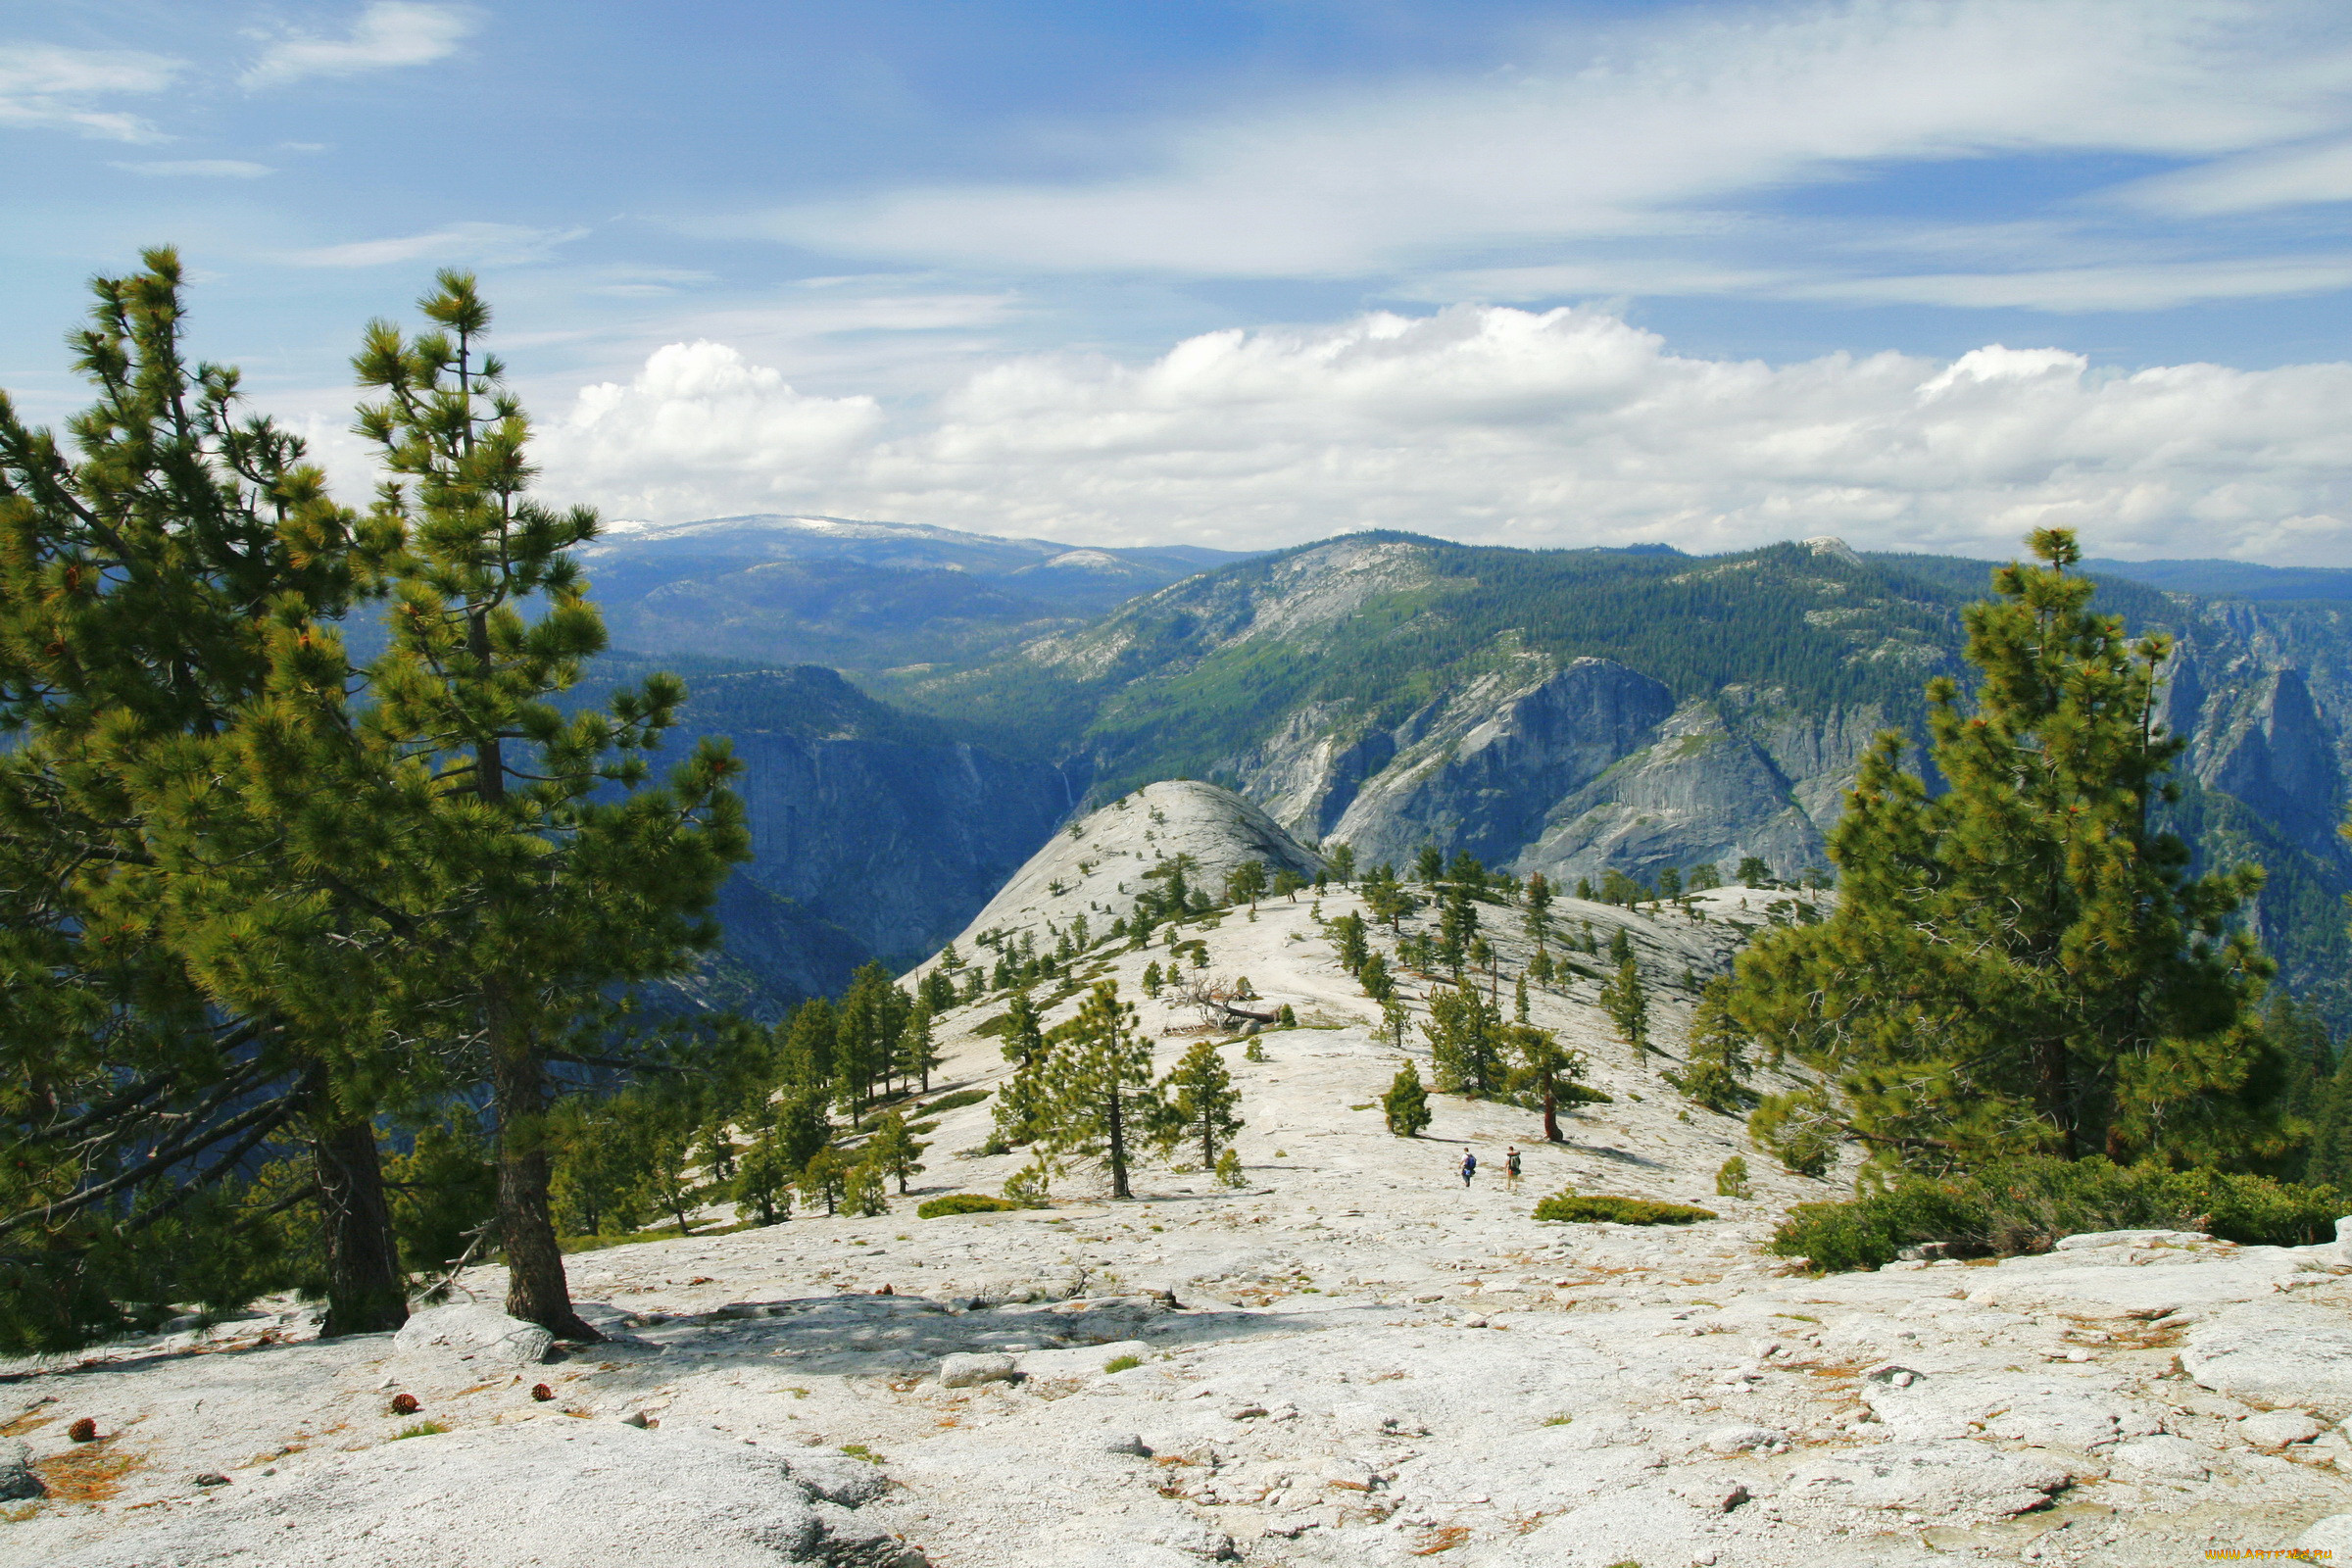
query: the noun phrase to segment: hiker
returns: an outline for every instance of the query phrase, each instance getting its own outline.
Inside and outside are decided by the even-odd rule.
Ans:
[[[1462,1182],[1465,1188],[1469,1187],[1476,1172],[1478,1163],[1475,1152],[1465,1151],[1459,1169]]]
[[[1513,1146],[1506,1151],[1505,1165],[1506,1192],[1516,1193],[1519,1189],[1519,1183],[1522,1171],[1520,1152]]]

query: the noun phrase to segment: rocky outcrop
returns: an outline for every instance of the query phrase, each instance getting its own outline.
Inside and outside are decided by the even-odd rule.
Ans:
[[[1134,909],[1139,899],[1178,856],[1190,857],[1189,883],[1218,893],[1226,873],[1249,860],[1311,877],[1324,866],[1320,857],[1296,841],[1263,810],[1221,787],[1194,781],[1172,781],[1151,785],[1066,825],[1016,873],[956,937],[957,946],[967,956],[982,935],[1001,931],[1032,933],[1043,943],[1083,917],[1097,938]]]

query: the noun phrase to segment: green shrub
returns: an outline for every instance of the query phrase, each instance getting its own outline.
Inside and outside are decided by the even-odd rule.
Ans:
[[[990,1091],[973,1089],[955,1092],[921,1105],[916,1113],[925,1117],[929,1117],[982,1102],[989,1098]]]
[[[1105,1362],[1103,1369],[1106,1374],[1114,1374],[1140,1367],[1143,1363],[1140,1356],[1130,1353],[1116,1356]]]
[[[2076,1162],[2036,1157],[2001,1161],[1949,1177],[1904,1176],[1887,1189],[1847,1201],[1797,1205],[1778,1229],[1770,1247],[1777,1254],[1806,1257],[1816,1272],[1879,1268],[1912,1246],[1934,1243],[1960,1256],[2006,1256],[2046,1250],[2063,1236],[2114,1230],[2152,1229],[2198,1231],[2246,1245],[2305,1246],[2330,1238],[2335,1217],[2347,1209],[2346,1196],[2328,1189],[2281,1184],[2266,1177],[2206,1170],[2176,1171],[2150,1166],[2122,1167],[2096,1156]]]
[[[428,1420],[411,1425],[394,1434],[391,1441],[395,1441],[445,1434],[451,1429],[436,1421]]]
[[[1003,1037],[1011,1026],[1011,1016],[1009,1011],[993,1015],[974,1026],[973,1032],[977,1035],[987,1037]]]
[[[1569,1222],[1608,1222],[1624,1224],[1685,1224],[1720,1218],[1715,1212],[1694,1206],[1609,1195],[1582,1196],[1564,1192],[1544,1198],[1535,1206],[1534,1217],[1541,1221]]]
[[[1562,1082],[1556,1087],[1555,1103],[1615,1103],[1613,1096],[1585,1084]]]
[[[998,1197],[969,1193],[958,1193],[928,1200],[917,1206],[916,1213],[921,1219],[980,1212],[996,1212],[1018,1209],[1021,1204]]]
[[[1720,1166],[1716,1178],[1716,1189],[1719,1196],[1745,1200],[1751,1197],[1750,1174],[1743,1156],[1735,1153]]]

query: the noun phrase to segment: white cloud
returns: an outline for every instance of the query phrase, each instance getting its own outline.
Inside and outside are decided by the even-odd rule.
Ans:
[[[2210,217],[2301,205],[2352,201],[2352,140],[2334,140],[2319,144],[2267,151],[2140,180],[2118,194],[2127,202],[2161,214],[2196,217]]]
[[[475,28],[475,19],[469,8],[402,0],[376,0],[362,13],[346,36],[335,38],[289,35],[270,43],[241,78],[248,87],[280,85],[314,77],[345,76],[371,71],[426,64],[450,55]]]
[[[93,107],[92,100],[122,94],[151,94],[165,90],[185,68],[180,61],[142,52],[84,50],[38,44],[0,45],[0,125],[46,126],[76,129],[88,135],[129,142],[149,142],[164,139],[152,125],[136,116]]]
[[[1220,274],[1348,276],[1602,236],[1685,236],[1715,226],[1707,206],[1790,185],[1839,180],[1881,163],[2099,150],[2201,160],[2342,130],[2352,79],[2352,44],[2333,13],[2311,0],[1855,0],[1774,11],[1706,12],[1681,9],[1608,40],[1577,39],[1513,78],[1383,83],[1270,114],[1240,115],[1168,129],[1152,170],[1089,184],[922,190],[785,211],[767,220],[768,231],[796,242],[873,254],[1060,270],[1139,270]]]
[[[734,348],[705,340],[661,347],[628,385],[607,381],[581,388],[570,411],[541,430],[541,457],[579,486],[626,512],[696,513],[706,496],[722,493],[754,497],[753,505],[778,505],[814,493],[809,486],[829,482],[875,432],[883,415],[871,397],[828,398],[798,393],[776,370],[749,364]]]
[[[889,422],[871,400],[811,398],[714,342],[663,348],[631,384],[590,387],[545,440],[551,493],[664,520],[771,508],[885,517],[1090,543],[1175,541],[1255,548],[1379,525],[1528,547],[1663,540],[1706,551],[1827,532],[1868,547],[2005,552],[2034,524],[2072,523],[2099,554],[2276,557],[2352,562],[2352,364],[2247,371],[2195,364],[2106,375],[2069,352],[1984,347],[1949,363],[1888,353],[1782,365],[1678,357],[1658,338],[1601,311],[1454,307],[1423,318],[1377,314],[1309,330],[1207,333],[1142,367],[1069,356],[1015,359],[979,373],[926,411]]]
[[[560,246],[586,233],[584,229],[556,230],[487,222],[467,222],[423,233],[315,248],[289,253],[285,259],[298,266],[329,268],[363,268],[428,260],[441,264],[516,265],[547,259]]]
[[[211,177],[255,178],[275,172],[270,166],[243,160],[213,159],[137,162],[118,162],[113,167],[140,174],[170,177]]]

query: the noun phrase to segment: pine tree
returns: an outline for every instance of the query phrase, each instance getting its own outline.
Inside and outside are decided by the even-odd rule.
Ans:
[[[1033,1063],[1044,1054],[1046,1044],[1040,1016],[1028,990],[1017,990],[1008,1000],[1002,1049],[1004,1058],[1021,1066]]]
[[[1344,971],[1357,977],[1370,955],[1363,919],[1351,911],[1339,916],[1330,926],[1338,959]]]
[[[1465,979],[1450,989],[1437,991],[1431,998],[1431,1019],[1423,1028],[1431,1047],[1437,1088],[1442,1092],[1466,1094],[1479,1098],[1494,1098],[1502,1088],[1505,1069],[1498,1012],[1471,980]]]
[[[1607,948],[1607,955],[1612,963],[1622,965],[1633,957],[1633,948],[1628,930],[1622,926],[1616,926],[1612,931]]]
[[[1334,842],[1325,845],[1323,853],[1331,877],[1344,885],[1352,883],[1355,878],[1355,856],[1351,847],[1345,843]]]
[[[1165,1150],[1189,1143],[1198,1144],[1202,1170],[1214,1171],[1220,1145],[1230,1143],[1245,1123],[1236,1113],[1240,1100],[1215,1043],[1206,1040],[1196,1042],[1159,1084],[1158,1096],[1166,1111],[1156,1139]]]
[[[861,1160],[847,1167],[842,1178],[841,1211],[853,1217],[876,1217],[889,1212],[884,1168],[870,1160]]]
[[[1527,979],[1533,980],[1537,985],[1547,987],[1552,983],[1556,972],[1554,961],[1547,951],[1540,948],[1530,958],[1525,974]]]
[[[804,1165],[796,1185],[802,1195],[804,1205],[811,1205],[820,1199],[824,1201],[828,1217],[835,1215],[844,1197],[848,1166],[836,1150],[828,1147],[816,1152]]]
[[[1769,889],[1776,884],[1768,863],[1760,858],[1751,855],[1742,857],[1739,863],[1735,878],[1737,884],[1743,887],[1762,889]]]
[[[1636,961],[1629,956],[1621,959],[1613,976],[1602,985],[1599,1001],[1615,1026],[1620,1040],[1630,1048],[1638,1064],[1644,1058],[1649,1048],[1648,1007],[1646,993]]]
[[[1743,1081],[1748,1036],[1729,1009],[1731,982],[1719,977],[1703,986],[1689,1031],[1686,1068],[1681,1074],[1667,1073],[1668,1081],[1692,1102],[1724,1114],[1740,1114],[1756,1102],[1758,1097]]]
[[[1274,873],[1271,888],[1273,894],[1285,898],[1286,902],[1295,903],[1296,893],[1309,885],[1295,869],[1284,867]]]
[[[925,1168],[919,1161],[919,1155],[930,1146],[913,1138],[902,1113],[893,1109],[882,1115],[862,1151],[863,1160],[895,1179],[900,1195],[906,1195],[910,1175],[919,1173]]]
[[[790,1216],[790,1193],[795,1169],[789,1158],[781,1129],[772,1125],[760,1129],[741,1155],[731,1187],[731,1198],[738,1207],[755,1209],[762,1226],[771,1225]]]
[[[1414,1063],[1408,1059],[1399,1067],[1389,1089],[1382,1098],[1386,1125],[1393,1135],[1399,1137],[1418,1137],[1430,1124],[1432,1118],[1424,1086]]]
[[[480,1041],[496,1117],[501,1239],[509,1269],[508,1311],[572,1338],[598,1337],[572,1310],[549,1207],[545,1063],[564,1035],[614,987],[682,973],[716,933],[705,916],[729,866],[749,854],[741,808],[724,783],[738,769],[721,743],[707,740],[662,790],[641,788],[650,771],[643,756],[673,721],[684,686],[662,675],[568,718],[551,703],[604,645],[603,626],[568,551],[595,536],[596,516],[584,508],[559,514],[529,499],[528,426],[497,362],[478,347],[491,317],[468,274],[445,271],[419,308],[439,328],[410,340],[388,321],[371,322],[354,368],[382,401],[360,409],[358,425],[388,473],[369,522],[398,539],[390,648],[368,671],[374,702],[359,732],[394,787],[368,801],[379,820],[330,847],[377,902],[416,922],[402,962],[378,969],[383,1003],[417,1027]],[[309,733],[334,735],[339,712],[327,712]],[[385,857],[379,840],[399,835],[403,856]]]
[[[1367,997],[1384,1004],[1395,994],[1395,983],[1386,960],[1378,952],[1368,953],[1357,972],[1358,980]]]
[[[1249,903],[1253,912],[1258,899],[1265,894],[1267,887],[1267,868],[1261,860],[1247,860],[1227,871],[1224,883],[1227,904]]]
[[[1541,952],[1549,936],[1549,909],[1555,895],[1553,887],[1541,871],[1529,873],[1524,894],[1524,922],[1527,935]]]
[[[1472,944],[1477,939],[1479,923],[1476,907],[1466,890],[1456,887],[1447,890],[1442,902],[1438,953],[1441,961],[1457,977],[1470,956]]]
[[[1530,1023],[1530,1004],[1527,976],[1524,972],[1515,980],[1513,1020],[1516,1024],[1524,1025]]]
[[[937,1043],[933,1020],[934,1009],[928,992],[916,998],[907,1011],[897,1044],[894,1064],[897,1077],[915,1080],[920,1094],[929,1094],[929,1074],[944,1060]]]
[[[1118,1002],[1115,981],[1098,982],[1070,1021],[1068,1039],[1049,1056],[1049,1120],[1038,1141],[1058,1159],[1074,1155],[1102,1159],[1108,1172],[1112,1198],[1130,1199],[1130,1153],[1139,1137],[1148,1136],[1161,1110],[1151,1073],[1152,1049],[1138,1031],[1133,1005]]]
[[[1588,1063],[1580,1053],[1560,1045],[1554,1032],[1520,1023],[1510,1027],[1506,1033],[1508,1048],[1516,1058],[1510,1070],[1511,1088],[1536,1100],[1544,1114],[1544,1138],[1548,1142],[1562,1141],[1557,1120],[1557,1099],[1562,1082],[1574,1083],[1582,1079]]]
[[[1436,845],[1424,845],[1417,851],[1415,860],[1415,878],[1426,885],[1435,886],[1444,879],[1445,857]]]
[[[1165,982],[1159,964],[1155,959],[1148,962],[1141,978],[1142,987],[1148,997],[1155,1000],[1160,996]]]
[[[270,789],[247,715],[298,679],[331,684],[338,705],[352,667],[323,624],[382,595],[397,540],[332,502],[298,441],[265,419],[240,419],[237,372],[185,361],[178,259],[156,249],[139,275],[96,278],[92,324],[73,341],[99,401],[69,424],[70,447],[23,424],[0,397],[0,1235],[23,1237],[0,1290],[0,1340],[61,1347],[121,1326],[109,1275],[126,1269],[152,1297],[202,1248],[248,1257],[272,1220],[241,1201],[255,1152],[276,1141],[308,1143],[326,1274],[325,1334],[396,1327],[406,1314],[371,1114],[404,1061],[361,986],[344,986],[331,1008],[310,1006],[327,948],[355,933],[353,908],[290,879],[300,863],[265,806]],[[299,992],[271,979],[280,962],[301,973]],[[253,908],[261,897],[287,901],[267,918]]]
[[[1763,1043],[1786,1051],[1824,1075],[1802,1109],[1863,1143],[1876,1166],[1943,1170],[2014,1153],[2238,1164],[2275,1158],[2289,1135],[2278,1116],[2283,1063],[2253,1013],[2271,966],[2231,919],[2262,883],[2254,866],[2191,877],[2186,847],[2150,823],[2182,743],[2155,722],[2168,638],[2126,639],[2120,618],[2095,614],[2073,534],[2053,528],[2031,538],[2042,565],[2005,565],[1993,574],[1995,598],[1967,608],[1965,656],[1981,676],[1972,705],[1949,678],[1928,687],[1933,763],[1947,787],[1938,795],[1901,765],[1903,740],[1886,734],[1866,758],[1831,844],[1842,897],[1829,920],[1768,931],[1740,961],[1732,1010]],[[1776,1124],[1791,1109],[1768,1102],[1757,1116]]]

